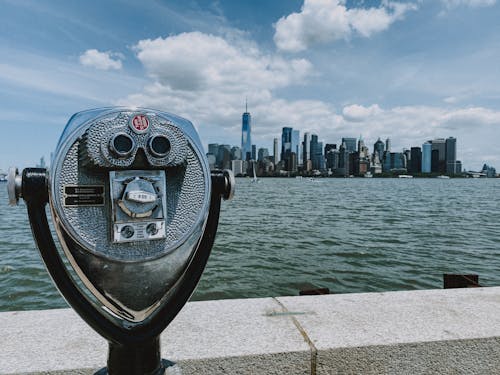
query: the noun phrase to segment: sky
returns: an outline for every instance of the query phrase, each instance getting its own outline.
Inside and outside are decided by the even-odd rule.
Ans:
[[[145,107],[163,110],[185,117],[193,122],[206,148],[208,142],[241,146],[241,118],[247,100],[252,119],[252,140],[257,146],[272,149],[273,137],[279,137],[283,126],[317,134],[323,143],[339,143],[342,137],[362,137],[372,151],[375,140],[390,138],[394,151],[417,146],[430,139],[457,137],[457,155],[467,170],[480,170],[484,162],[500,168],[500,9],[498,0],[348,0],[140,1],[125,0],[95,1],[57,0],[52,1],[0,0],[0,100],[1,126],[0,169],[6,170],[11,165],[22,167],[35,166],[43,155],[48,160],[66,123],[72,114],[86,109],[116,105]]]

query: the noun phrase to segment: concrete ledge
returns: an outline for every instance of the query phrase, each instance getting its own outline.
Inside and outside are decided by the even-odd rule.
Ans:
[[[178,363],[184,374],[430,374],[489,374],[500,373],[500,287],[487,288],[290,297],[212,301],[188,303],[176,319],[162,335],[162,356]],[[107,343],[89,328],[71,309],[0,313],[0,374],[91,374],[106,364]]]

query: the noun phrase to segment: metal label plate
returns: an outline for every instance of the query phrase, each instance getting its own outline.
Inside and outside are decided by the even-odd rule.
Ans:
[[[104,186],[102,185],[66,185],[64,188],[64,194],[67,195],[103,195],[104,193]]]
[[[67,207],[92,206],[104,206],[104,185],[64,185],[64,206]]]

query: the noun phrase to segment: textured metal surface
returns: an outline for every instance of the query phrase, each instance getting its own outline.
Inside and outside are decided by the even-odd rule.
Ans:
[[[210,173],[200,144],[190,136],[191,128],[183,129],[183,124],[178,126],[167,119],[148,113],[151,125],[147,133],[137,134],[129,129],[129,117],[137,113],[132,111],[120,111],[82,124],[76,131],[64,133],[67,139],[62,139],[55,154],[52,171],[50,199],[58,235],[66,255],[77,274],[93,296],[116,315],[131,322],[139,322],[147,318],[162,302],[170,289],[186,268],[201,236],[207,219],[210,194]],[[164,195],[166,206],[164,221],[165,225],[165,238],[144,241],[113,243],[113,214],[110,190],[110,170],[138,172],[151,168],[164,170],[166,191]],[[104,206],[86,206],[64,207],[64,186],[81,186],[101,184],[104,188]],[[130,159],[114,158],[109,149],[109,141],[115,132],[125,132],[134,138],[137,148]],[[155,134],[165,134],[171,142],[171,149],[165,158],[159,159],[147,154],[147,139]],[[138,156],[143,151],[147,158]]]
[[[80,168],[79,153],[81,140],[77,139],[73,144],[65,156],[61,155],[62,163],[61,169],[53,171],[57,174],[53,176],[57,190],[52,192],[57,214],[66,226],[70,228],[69,233],[80,243],[99,254],[113,259],[133,261],[156,257],[176,248],[191,232],[197,221],[203,221],[206,216],[206,207],[208,198],[207,183],[207,171],[204,171],[200,158],[190,144],[186,149],[186,163],[180,167],[167,169],[166,184],[168,188],[166,194],[166,239],[162,241],[157,241],[147,244],[141,244],[140,250],[135,244],[112,244],[110,241],[112,230],[110,226],[111,208],[111,201],[107,198],[103,207],[63,207],[64,191],[64,185],[96,185],[101,184],[105,186],[105,197],[109,197],[109,179],[106,173],[96,173],[93,168]],[[127,127],[127,121],[119,116],[118,120],[123,122]],[[108,126],[114,127],[111,122]]]
[[[167,171],[166,182],[168,188],[166,194],[167,213],[166,220],[166,239],[162,241],[156,241],[146,244],[141,244],[140,249],[134,244],[114,244],[110,242],[111,225],[110,221],[111,213],[111,202],[107,198],[103,207],[62,207],[64,200],[64,185],[88,185],[105,184],[105,197],[109,197],[109,183],[107,174],[90,173],[84,169],[79,169],[78,162],[78,141],[71,148],[63,162],[61,172],[54,176],[58,190],[53,192],[54,198],[61,210],[57,212],[63,222],[67,222],[72,230],[70,233],[80,242],[97,253],[118,260],[141,260],[158,256],[176,248],[190,232],[198,220],[203,220],[206,215],[203,211],[206,197],[205,178],[201,164],[191,148],[188,151],[186,167]]]
[[[135,159],[139,148],[143,150],[150,165],[158,167],[163,167],[180,165],[185,161],[187,150],[187,142],[180,129],[168,121],[157,116],[151,115],[149,117],[151,125],[148,132],[139,134],[130,129],[129,122],[133,112],[123,112],[116,116],[115,115],[94,121],[85,133],[81,145],[81,159],[84,164],[108,168],[126,168],[131,166]],[[109,147],[110,142],[117,133],[123,133],[129,135],[135,143],[131,154],[127,159],[116,158],[112,153]],[[148,149],[148,140],[156,135],[164,135],[170,140],[171,148],[165,157],[159,158],[151,154]]]

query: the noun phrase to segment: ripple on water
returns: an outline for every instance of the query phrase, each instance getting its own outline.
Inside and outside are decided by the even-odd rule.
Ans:
[[[497,232],[500,219],[500,180],[455,179],[439,181],[435,179],[325,179],[315,183],[290,179],[264,179],[261,184],[252,184],[245,179],[237,179],[237,192],[233,201],[223,202],[218,234],[209,262],[193,298],[198,300],[286,295],[297,295],[299,290],[326,286],[335,293],[442,288],[442,273],[478,273],[482,285],[500,285],[500,252]],[[0,189],[0,310],[19,310],[64,307],[65,303],[52,284],[33,242],[25,207],[8,208],[5,190]]]

